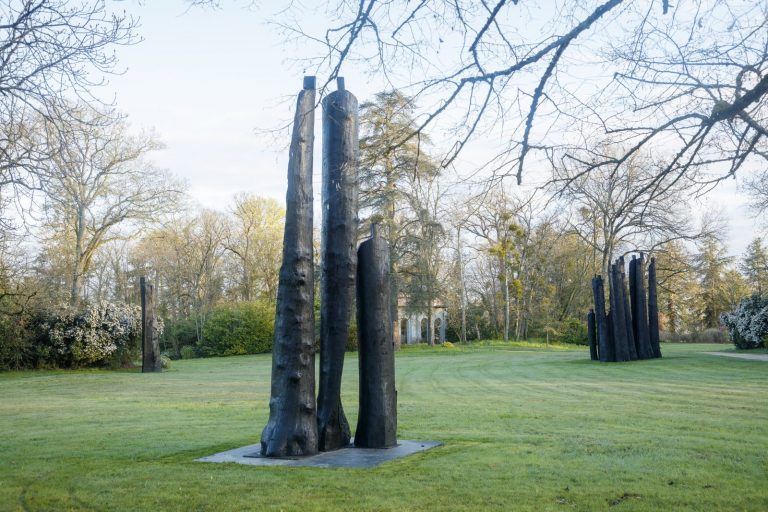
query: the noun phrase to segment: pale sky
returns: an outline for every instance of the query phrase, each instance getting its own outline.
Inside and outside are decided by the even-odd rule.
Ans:
[[[282,7],[271,1],[260,2],[253,8],[247,8],[248,2],[224,1],[221,10],[191,8],[183,0],[163,0],[143,3],[119,2],[119,6],[141,18],[140,34],[145,40],[135,46],[118,49],[118,57],[125,74],[111,78],[105,94],[114,94],[118,108],[126,114],[135,129],[154,129],[167,148],[152,155],[153,162],[187,181],[192,198],[205,207],[226,210],[233,195],[238,192],[250,192],[284,202],[287,159],[287,134],[277,140],[258,131],[277,127],[292,119],[296,93],[300,90],[304,71],[296,61],[306,53],[305,46],[286,42],[276,27],[267,23]],[[734,182],[730,181],[694,205],[699,212],[721,207],[728,214],[731,236],[728,244],[730,254],[739,255],[753,238],[760,235],[757,224],[745,207],[746,200],[736,189]],[[346,86],[361,102],[386,86],[381,78],[371,79],[345,71]],[[315,197],[319,200],[320,152],[316,144],[315,159]],[[459,172],[470,173],[473,169],[471,152],[458,162]],[[316,143],[321,139],[319,116],[316,120]]]

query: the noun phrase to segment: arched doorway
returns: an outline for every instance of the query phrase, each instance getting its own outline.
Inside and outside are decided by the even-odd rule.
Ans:
[[[408,338],[408,320],[407,318],[403,318],[400,322],[400,342],[403,343],[409,343],[410,341]]]
[[[420,322],[420,340],[418,341],[428,341],[427,337],[428,323],[426,318],[422,318]]]

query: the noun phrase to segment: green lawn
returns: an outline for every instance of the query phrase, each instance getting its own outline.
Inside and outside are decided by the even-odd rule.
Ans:
[[[192,462],[194,458],[257,442],[267,414],[270,362],[269,355],[177,361],[163,374],[104,371],[38,371],[0,374],[0,510],[391,510],[401,512],[412,510],[652,510],[768,510],[768,363],[702,355],[698,352],[724,349],[722,345],[664,345],[665,359],[621,364],[590,363],[586,350],[526,349],[476,344],[469,348],[404,350],[397,357],[400,439],[440,440],[444,446],[369,470],[256,467]],[[348,356],[343,399],[351,425],[356,423],[357,367],[355,354]]]

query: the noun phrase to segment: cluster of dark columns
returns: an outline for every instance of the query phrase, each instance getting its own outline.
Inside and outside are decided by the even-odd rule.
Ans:
[[[289,154],[283,257],[279,278],[273,351],[270,415],[261,437],[261,455],[268,457],[305,456],[346,447],[350,443],[351,433],[340,399],[344,352],[356,292],[360,375],[359,415],[354,443],[357,447],[386,448],[396,445],[396,393],[394,383],[393,337],[389,306],[389,248],[373,227],[371,237],[355,250],[357,238],[358,168],[358,105],[356,97],[344,89],[343,79],[338,79],[338,89],[323,99],[323,143],[321,260],[320,371],[319,394],[315,402],[315,372],[312,178],[314,133],[315,77],[305,77],[303,90],[299,93]]]
[[[609,292],[609,310],[607,310],[605,300],[605,286],[602,276],[598,275],[592,279],[592,285],[595,308],[589,312],[587,317],[589,346],[591,359],[606,362],[619,362],[642,359],[660,358],[658,307],[657,302],[656,260],[652,258],[648,267],[647,292],[646,288],[644,255],[637,257],[633,256],[629,263],[629,291],[627,291],[627,280],[624,257],[620,258],[610,265],[608,280]]]

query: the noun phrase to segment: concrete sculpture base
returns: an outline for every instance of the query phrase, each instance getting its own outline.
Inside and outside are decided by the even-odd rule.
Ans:
[[[293,466],[327,468],[371,468],[386,462],[404,457],[436,447],[443,443],[433,441],[400,440],[397,445],[391,448],[381,449],[356,448],[352,446],[329,452],[322,452],[312,456],[281,458],[261,456],[261,444],[254,444],[196,459],[198,462],[231,463],[259,466]]]

